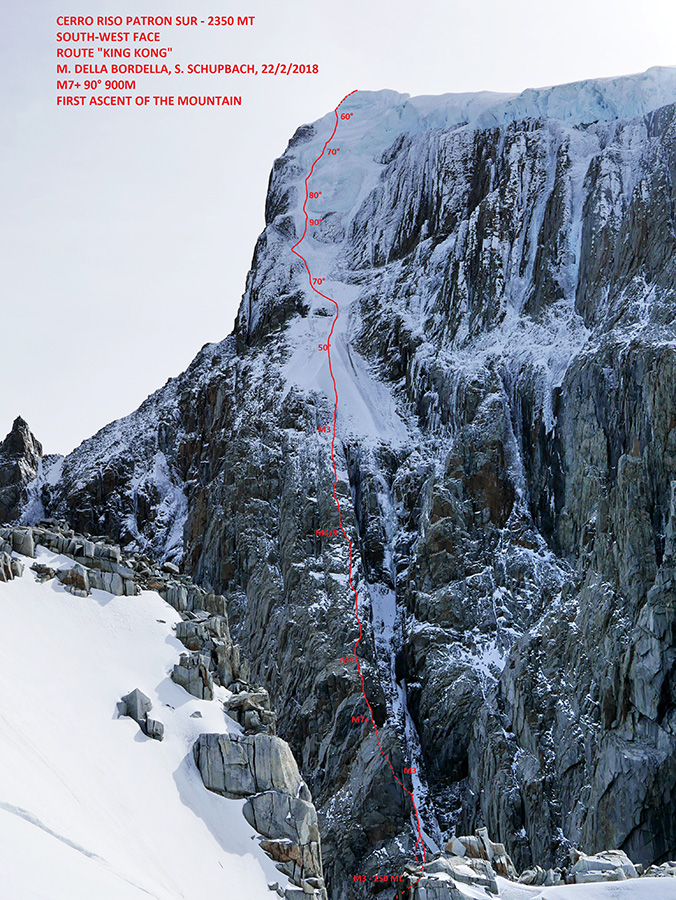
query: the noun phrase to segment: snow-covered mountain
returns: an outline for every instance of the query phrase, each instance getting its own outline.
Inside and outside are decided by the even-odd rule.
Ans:
[[[340,310],[331,341],[331,360],[338,391],[336,451],[343,524],[357,549],[354,578],[367,627],[360,647],[366,689],[384,748],[416,797],[429,852],[481,824],[506,845],[518,867],[563,865],[571,845],[591,852],[617,846],[642,865],[676,856],[676,653],[674,649],[676,470],[676,296],[674,208],[676,69],[653,69],[642,75],[586,82],[511,95],[485,94],[414,98],[388,91],[354,93],[341,106],[336,133],[308,180],[310,229],[300,248],[321,290]],[[330,448],[334,393],[325,350],[335,307],[311,289],[304,263],[290,251],[305,228],[305,180],[336,125],[335,112],[299,129],[271,170],[265,229],[257,244],[233,336],[203,349],[189,369],[148,399],[136,413],[105,428],[62,461],[51,460],[23,490],[31,509],[65,517],[74,527],[177,562],[199,582],[226,595],[232,627],[278,709],[280,733],[290,742],[318,807],[331,900],[368,896],[369,887],[354,877],[400,871],[412,858],[416,834],[408,802],[380,753],[370,724],[352,724],[366,710],[358,674],[349,658],[357,635],[345,542],[338,536]]]

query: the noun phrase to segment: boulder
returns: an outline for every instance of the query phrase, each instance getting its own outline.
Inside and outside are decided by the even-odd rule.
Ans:
[[[676,877],[676,861],[669,861],[659,865],[653,865],[649,867],[645,873],[644,877]]]
[[[162,741],[164,736],[164,724],[147,716],[145,723],[145,727],[141,726],[147,736],[155,740]]]
[[[164,727],[162,723],[149,717],[149,713],[152,708],[152,703],[149,698],[138,689],[136,689],[123,697],[117,705],[119,716],[128,716],[135,720],[145,735],[153,739],[161,741],[164,735]]]
[[[609,869],[605,870],[595,870],[584,872],[578,872],[574,874],[574,884],[585,884],[607,882],[626,881],[627,877],[621,869]]]
[[[419,870],[408,872],[404,879],[404,892],[398,891],[400,895],[413,900],[466,900],[466,896],[460,892],[453,882],[433,875],[424,874],[420,876]]]
[[[456,882],[462,883],[484,892],[488,895],[499,895],[499,890],[491,864],[486,860],[446,855],[442,853],[429,860],[422,868],[412,864],[407,864],[403,878],[403,885],[409,892],[402,895],[415,900],[463,900],[465,895],[457,888]]]
[[[249,681],[250,673],[249,662],[241,658],[239,645],[233,643],[229,640],[214,640],[216,670],[221,684],[226,687],[230,687],[237,680]]]
[[[12,565],[12,558],[9,552],[3,551],[0,554],[0,582],[6,582],[12,580],[14,576]]]
[[[121,550],[119,546],[114,544],[111,544],[101,541],[94,544],[94,557],[98,559],[107,560],[117,563],[120,563],[121,559]]]
[[[176,635],[177,639],[183,643],[186,648],[193,651],[201,650],[209,639],[208,631],[203,623],[190,620],[186,620],[177,623],[175,627]]]
[[[121,714],[132,718],[140,725],[144,720],[152,708],[152,702],[145,694],[138,689],[134,689],[132,692],[122,697],[121,703],[124,704],[124,710]]]
[[[64,586],[66,590],[75,595],[84,597],[89,595],[90,591],[89,571],[81,565],[77,563],[70,567],[62,567],[56,571],[56,577]]]
[[[175,665],[171,676],[173,681],[182,687],[189,693],[201,699],[208,700],[213,699],[213,692],[214,686],[212,677],[199,653],[192,652],[185,654],[181,654],[179,663]]]
[[[575,884],[592,883],[606,881],[619,881],[639,877],[634,865],[625,853],[620,850],[613,850],[605,851],[589,856],[577,850],[571,850],[571,874],[575,876]]]
[[[286,838],[299,845],[318,843],[320,839],[315,806],[311,803],[275,790],[268,790],[248,798],[243,807],[244,817],[259,833],[269,838]]]
[[[311,801],[311,795],[300,774],[289,745],[278,737],[265,734],[245,735],[201,734],[193,746],[193,754],[204,783],[208,789],[227,797],[238,798],[270,790],[279,791],[292,797]]]
[[[184,609],[185,616],[193,616],[176,624],[176,636],[189,650],[208,652],[211,658],[211,668],[215,671],[218,682],[225,687],[230,687],[237,680],[247,680],[249,676],[249,667],[247,662],[241,658],[239,646],[232,643],[227,618],[221,614],[211,615],[206,612],[194,613]]]
[[[197,650],[207,648],[212,649],[214,640],[221,639],[230,640],[227,618],[220,616],[211,616],[203,612],[200,618],[193,618],[177,623],[176,628],[176,636],[189,650]]]
[[[85,558],[95,558],[95,543],[89,540],[84,540],[82,546],[82,553]]]
[[[506,878],[513,880],[517,880],[517,871],[510,857],[507,853],[504,844],[491,841],[489,837],[487,828],[482,827],[477,829],[475,836],[468,836],[452,837],[446,846],[447,852],[461,857],[467,856],[471,858],[488,860],[496,873]]]
[[[121,596],[126,594],[125,583],[121,576],[117,573],[103,571],[96,569],[90,569],[89,574],[90,586],[95,589],[102,590],[117,596]]]
[[[179,612],[184,611],[188,609],[188,592],[186,586],[179,583],[167,583],[159,592],[163,599]]]
[[[260,840],[260,846],[277,865],[278,869],[287,875],[297,885],[315,890],[325,891],[322,868],[320,844],[317,842],[301,845],[288,838]]]
[[[497,895],[499,892],[494,871],[489,861],[481,858],[475,858],[440,855],[424,865],[423,870],[426,875],[436,875],[483,889]]]
[[[537,865],[524,870],[518,878],[518,882],[522,884],[538,886],[555,886],[562,883],[563,877],[561,870],[550,869],[546,870]]]
[[[55,577],[56,571],[52,568],[46,565],[38,563],[34,563],[31,567],[31,570],[35,572],[35,577],[38,582],[42,583]]]
[[[247,733],[255,733],[264,732],[274,734],[276,730],[276,715],[270,708],[270,700],[268,692],[262,687],[252,691],[242,691],[231,696],[224,704],[225,713],[239,723]]]
[[[12,541],[14,551],[22,555],[35,558],[35,545],[32,531],[29,527],[28,529],[14,529],[12,532]]]

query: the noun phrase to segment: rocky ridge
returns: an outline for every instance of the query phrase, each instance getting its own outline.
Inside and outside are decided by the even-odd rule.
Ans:
[[[676,87],[672,70],[654,70],[641,76],[528,92],[518,98],[417,98],[385,92],[355,94],[345,106],[354,116],[340,131],[340,154],[318,170],[312,188],[323,193],[313,212],[323,220],[307,241],[313,268],[342,307],[331,353],[340,387],[337,487],[345,526],[358,550],[354,575],[367,628],[361,647],[366,688],[387,754],[415,790],[431,857],[456,833],[487,826],[522,870],[567,866],[572,848],[591,854],[616,846],[641,865],[662,864],[674,856],[674,485],[676,481],[674,202]],[[304,178],[333,126],[334,115],[299,129],[271,173],[264,232],[257,244],[234,335],[202,351],[189,370],[149,398],[137,413],[103,430],[68,456],[57,479],[32,483],[45,509],[160,560],[177,559],[204,589],[224,596],[232,629],[278,712],[277,729],[291,745],[317,805],[327,880],[334,900],[365,897],[377,873],[400,873],[413,855],[409,811],[361,716],[366,712],[351,656],[357,629],[346,580],[347,550],[331,534],[337,525],[327,438],[332,392],[316,346],[327,336],[332,309],[313,297],[289,249],[303,231]],[[176,676],[209,690],[197,658]]]

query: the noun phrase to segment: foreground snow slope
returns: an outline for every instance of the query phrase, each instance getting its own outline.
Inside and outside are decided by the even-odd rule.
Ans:
[[[70,595],[55,581],[36,583],[27,558],[23,577],[0,587],[0,614],[4,623],[0,675],[0,897],[16,900],[180,900],[214,896],[258,900],[270,897],[267,883],[283,880],[272,863],[259,849],[241,812],[241,802],[226,800],[206,791],[192,760],[191,745],[200,732],[228,732],[220,703],[196,700],[167,677],[183,648],[171,631],[179,615],[152,591],[136,597],[118,597],[96,590],[87,599]],[[166,725],[162,744],[144,737],[134,720],[116,717],[116,701],[137,687],[153,700],[153,715]],[[57,568],[61,558],[43,551],[38,560]],[[203,718],[190,718],[198,710]]]

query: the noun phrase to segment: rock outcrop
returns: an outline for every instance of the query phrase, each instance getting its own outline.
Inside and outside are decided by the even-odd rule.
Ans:
[[[475,836],[453,836],[446,846],[446,852],[459,857],[466,857],[470,859],[482,859],[490,862],[495,873],[511,880],[516,880],[517,872],[511,859],[507,853],[504,844],[490,841],[487,828],[478,828]]]
[[[159,741],[163,740],[164,734],[164,724],[150,717],[149,714],[152,708],[152,703],[149,698],[138,689],[134,690],[123,697],[118,704],[118,715],[131,717],[139,726],[146,736]]]
[[[276,736],[260,733],[252,735],[201,734],[193,749],[195,760],[206,788],[229,798],[247,797],[243,810],[245,818],[264,839],[260,844],[282,872],[288,875],[297,886],[321,900],[326,900],[317,812],[312,802],[311,794],[301,776],[289,745]]]
[[[27,424],[21,417],[17,417],[10,432],[0,445],[0,524],[12,522],[18,519],[27,498],[27,486],[37,476],[42,456],[42,447],[31,432]]]
[[[499,892],[493,869],[488,861],[476,858],[463,858],[441,854],[426,862],[422,867],[407,865],[404,875],[389,883],[396,887],[403,886],[404,891],[403,896],[412,900],[462,900],[466,895],[456,885],[468,885],[484,892],[487,897],[498,896]]]
[[[64,586],[66,590],[77,596],[87,597],[90,593],[90,583],[88,570],[83,566],[77,563],[72,566],[68,566],[58,569],[55,573],[56,577]]]
[[[269,695],[266,689],[260,688],[254,690],[241,690],[233,695],[225,704],[225,708],[228,715],[240,724],[246,733],[256,733],[265,732],[271,734],[276,734],[276,713],[271,708]]]
[[[209,700],[213,699],[213,679],[209,670],[202,657],[199,653],[181,654],[179,663],[175,665],[172,674],[172,680],[181,686],[189,693],[201,699]]]
[[[635,866],[625,853],[615,850],[605,851],[589,856],[574,850],[571,855],[572,866],[571,873],[576,884],[582,884],[606,881],[620,881],[639,877]]]
[[[205,785],[208,789],[227,797],[238,798],[266,791],[278,791],[293,798],[310,799],[309,792],[299,773],[297,765],[288,744],[277,737],[263,734],[253,735],[242,735],[202,734],[193,748],[195,760]]]

